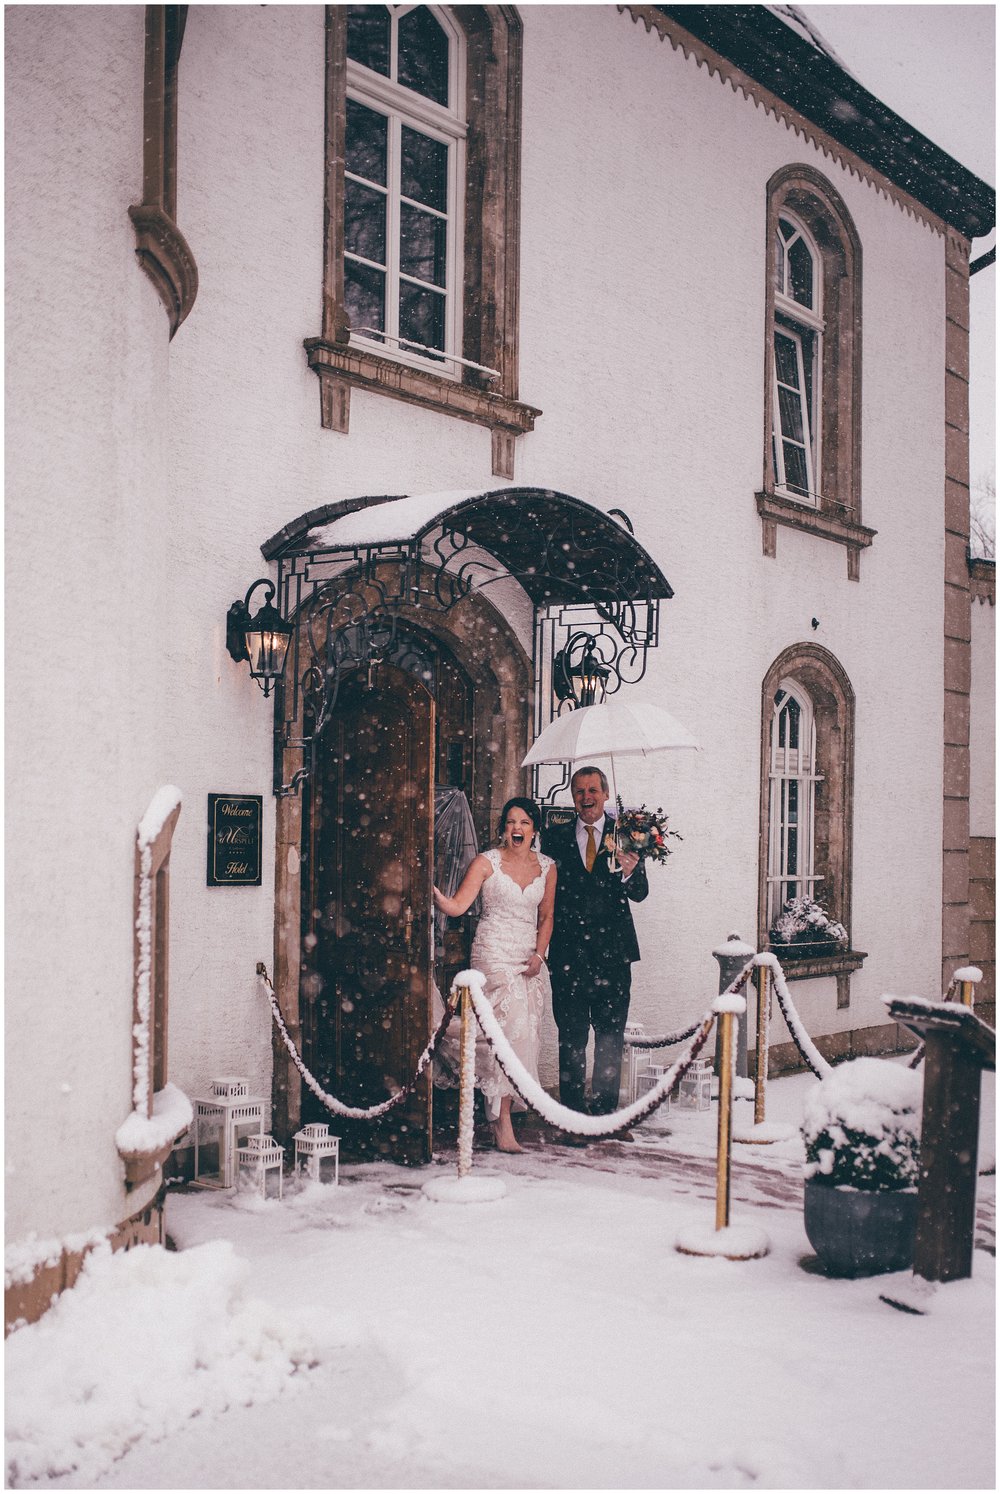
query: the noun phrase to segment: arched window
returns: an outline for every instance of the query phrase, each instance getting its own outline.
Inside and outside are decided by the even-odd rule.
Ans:
[[[786,677],[775,692],[770,734],[769,802],[769,836],[767,870],[767,924],[769,929],[783,906],[790,898],[805,897],[822,902],[822,879],[814,870],[814,842],[816,771],[816,734],[811,701],[802,686]]]
[[[819,496],[816,483],[821,425],[822,349],[823,330],[821,258],[805,227],[789,214],[778,217],[775,246],[772,442],[775,490],[816,506]]]
[[[763,491],[756,496],[764,527],[764,552],[776,554],[776,525],[788,525],[848,546],[850,578],[858,580],[860,550],[870,544],[875,532],[861,525],[861,244],[845,204],[831,184],[811,167],[796,165],[779,170],[768,184],[767,235],[766,451]]]
[[[352,340],[387,348],[402,360],[439,366],[447,377],[459,377],[461,367],[446,356],[460,356],[460,299],[461,225],[458,208],[464,165],[463,45],[460,32],[449,25],[446,14],[421,6],[348,5],[345,42],[347,47],[344,214],[344,301]]]
[[[851,932],[851,887],[855,695],[845,671],[833,655],[818,645],[802,643],[785,650],[768,670],[762,685],[760,879],[758,933],[762,946],[779,911],[790,898],[806,897],[821,904],[830,916]],[[862,958],[851,951],[849,958],[859,965]]]

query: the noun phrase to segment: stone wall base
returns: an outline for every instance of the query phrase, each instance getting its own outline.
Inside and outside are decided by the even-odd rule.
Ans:
[[[29,1282],[15,1284],[5,1289],[5,1338],[13,1326],[37,1321],[53,1303],[60,1293],[75,1284],[90,1248],[63,1252],[55,1263],[40,1264]],[[158,1195],[150,1205],[118,1226],[108,1237],[113,1250],[127,1250],[141,1244],[164,1244],[164,1216],[162,1195]]]
[[[825,1059],[834,1064],[861,1056],[890,1056],[894,1054],[911,1052],[917,1047],[918,1039],[895,1022],[878,1026],[858,1028],[813,1038],[814,1044]],[[808,1068],[793,1041],[772,1045],[769,1049],[768,1077],[804,1071]],[[754,1073],[754,1053],[750,1052],[750,1072]]]

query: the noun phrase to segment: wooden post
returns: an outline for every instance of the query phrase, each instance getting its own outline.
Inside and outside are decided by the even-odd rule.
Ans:
[[[918,1217],[913,1274],[933,1283],[968,1278],[972,1272],[975,1219],[978,1137],[982,1070],[995,1068],[995,1033],[977,1018],[970,1007],[956,1003],[946,1005],[899,998],[887,1003],[894,1019],[923,1037],[926,1045]]]

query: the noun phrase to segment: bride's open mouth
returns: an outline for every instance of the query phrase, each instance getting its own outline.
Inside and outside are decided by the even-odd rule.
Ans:
[[[522,845],[525,838],[523,832],[512,831],[511,838],[512,844],[517,845]]]

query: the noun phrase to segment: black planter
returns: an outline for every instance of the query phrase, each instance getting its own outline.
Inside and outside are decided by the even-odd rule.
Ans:
[[[916,1191],[865,1191],[832,1186],[820,1179],[810,1178],[805,1183],[804,1221],[807,1236],[828,1275],[843,1277],[868,1276],[907,1269],[913,1264],[918,1198]]]

